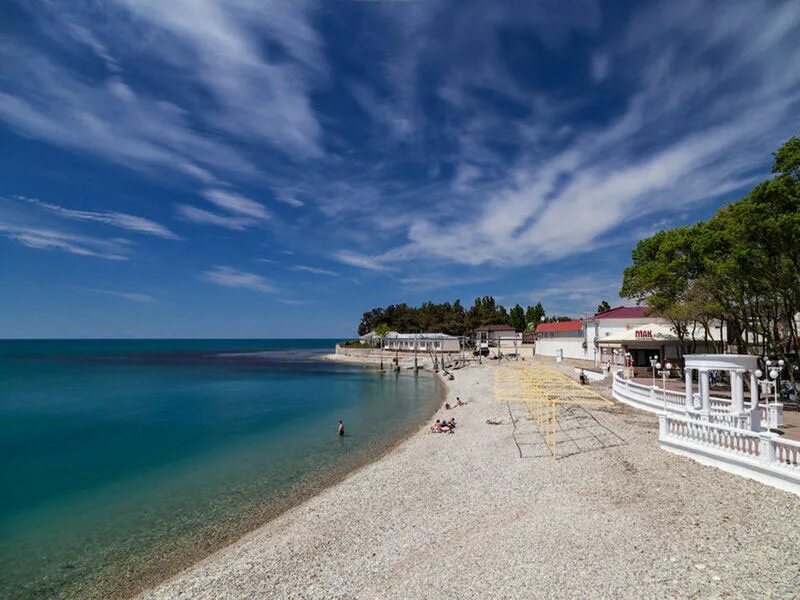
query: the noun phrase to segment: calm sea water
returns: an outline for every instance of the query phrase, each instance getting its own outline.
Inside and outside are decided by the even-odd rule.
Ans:
[[[432,413],[442,394],[435,379],[408,373],[380,375],[376,370],[321,361],[315,356],[333,349],[333,340],[146,340],[138,341],[0,341],[0,598],[77,597],[119,595],[153,582],[235,538],[306,494],[328,483],[390,446]],[[342,439],[335,435],[339,418],[345,420],[347,435]]]

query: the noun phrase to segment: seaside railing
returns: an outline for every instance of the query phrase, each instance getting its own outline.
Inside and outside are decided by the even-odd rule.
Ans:
[[[684,414],[686,410],[685,394],[681,392],[637,383],[624,378],[620,371],[613,376],[612,393],[615,399],[619,401],[647,411],[658,413],[665,411],[678,414]],[[724,423],[733,424],[732,418],[727,414],[731,406],[731,399],[710,396],[711,419]],[[778,423],[768,423],[768,408],[766,404],[759,404],[762,427],[776,427]],[[699,408],[697,395],[695,393],[695,408]],[[750,409],[750,402],[745,401],[744,407]],[[779,421],[780,415],[773,417],[773,421]]]
[[[800,442],[782,438],[771,432],[755,432],[718,423],[662,412],[659,416],[659,442],[663,449],[690,457],[702,463],[714,466],[761,482],[800,495]]]

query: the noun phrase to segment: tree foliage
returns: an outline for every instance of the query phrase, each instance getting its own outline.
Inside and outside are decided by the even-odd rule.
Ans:
[[[707,221],[661,232],[639,242],[632,252],[632,265],[625,269],[620,294],[644,302],[661,316],[669,318],[682,341],[682,349],[691,351],[684,339],[698,327],[708,333],[712,322],[725,322],[730,340],[740,352],[766,352],[794,361],[798,351],[798,314],[800,310],[800,139],[793,137],[776,152],[773,170],[776,176],[759,184],[745,197],[722,208]]]
[[[605,300],[603,300],[597,307],[596,313],[599,314],[611,310],[611,307],[609,303]]]
[[[430,302],[426,302],[417,307],[403,303],[374,308],[364,313],[358,328],[359,336],[374,330],[378,333],[378,327],[385,326],[387,331],[409,332],[441,332],[453,335],[465,335],[484,325],[495,324],[509,324],[518,331],[523,331],[541,321],[545,313],[540,302],[533,306],[528,306],[526,310],[518,304],[509,310],[498,304],[492,296],[477,297],[470,309],[465,309],[459,300],[437,304]]]

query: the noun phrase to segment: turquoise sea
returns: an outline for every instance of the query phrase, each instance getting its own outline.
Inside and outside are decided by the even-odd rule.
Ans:
[[[431,377],[407,372],[381,375],[378,370],[322,361],[317,356],[332,351],[335,340],[62,340],[54,341],[0,341],[0,598],[119,597],[155,582],[220,547],[389,448],[432,414],[441,399],[440,384]],[[335,435],[339,418],[345,420],[346,437]]]

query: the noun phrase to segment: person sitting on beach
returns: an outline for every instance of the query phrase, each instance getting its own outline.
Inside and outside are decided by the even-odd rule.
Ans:
[[[440,427],[442,432],[447,432],[451,431],[451,428],[445,419],[442,419]]]
[[[445,409],[448,410],[451,408],[450,404],[448,403],[445,404]]]
[[[343,421],[341,420],[339,420],[338,429],[338,435],[340,436],[344,436],[344,428]]]
[[[434,433],[440,433],[441,431],[441,425],[440,420],[436,419],[434,424],[431,428],[431,432]]]
[[[452,429],[454,429],[456,426],[456,422],[454,418],[452,418],[448,421],[447,425]]]
[[[463,406],[464,404],[460,399],[460,397],[457,397],[456,402],[456,406]]]

